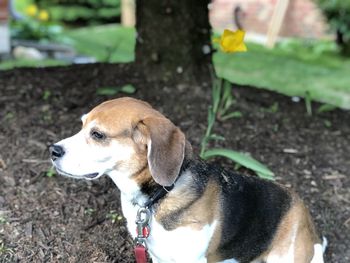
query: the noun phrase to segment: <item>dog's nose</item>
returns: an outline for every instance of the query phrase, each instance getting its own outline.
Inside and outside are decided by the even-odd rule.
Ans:
[[[49,151],[51,156],[51,159],[54,161],[59,158],[61,158],[65,153],[65,152],[62,146],[56,145],[54,144],[49,147]]]

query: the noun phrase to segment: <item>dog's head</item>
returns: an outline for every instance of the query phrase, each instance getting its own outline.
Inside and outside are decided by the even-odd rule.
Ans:
[[[185,152],[185,136],[173,123],[145,102],[131,98],[121,98],[101,103],[87,114],[82,117],[82,129],[75,135],[60,141],[50,147],[51,158],[55,167],[60,174],[76,178],[95,179],[104,174],[115,172],[125,177],[130,177],[144,169],[148,168],[154,180],[160,185],[167,186],[173,184],[180,171]]]

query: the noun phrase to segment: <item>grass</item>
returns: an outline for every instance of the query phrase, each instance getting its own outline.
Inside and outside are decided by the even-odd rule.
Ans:
[[[136,42],[135,40],[136,32],[134,28],[129,28],[123,27],[118,24],[109,24],[111,25],[95,26],[77,29],[72,29],[64,31],[65,40],[77,50],[79,54],[95,57],[97,61],[103,62],[120,63],[125,63],[134,61],[135,57],[134,52]],[[42,61],[23,59],[17,60],[0,61],[0,70],[5,70],[17,67],[42,67],[68,65],[67,62],[51,59],[40,60]]]
[[[136,41],[136,32],[134,28],[129,28],[114,24],[110,24],[112,25],[96,26],[66,31],[65,35],[72,40],[72,44],[76,49],[76,50],[82,54],[93,56],[99,61],[110,62],[132,62],[135,58],[134,52]]]
[[[47,59],[39,61],[35,60],[23,59],[19,59],[17,60],[13,60],[1,61],[0,64],[0,70],[6,70],[18,67],[41,67],[56,66],[60,66],[67,65],[67,63],[65,62],[52,59]]]
[[[250,85],[275,91],[287,95],[304,97],[308,95],[313,100],[338,106],[343,108],[350,109],[350,59],[344,59],[334,54],[312,55],[306,55],[301,52],[293,53],[281,49],[269,50],[260,45],[248,43],[248,52],[244,53],[231,54],[227,54],[220,52],[216,52],[213,57],[215,68],[218,76],[226,79],[232,82],[245,85]]]
[[[307,47],[294,50],[279,49],[269,50],[260,45],[248,43],[249,52],[240,54],[231,55],[218,52],[213,56],[213,60],[218,76],[239,84],[250,85],[275,91],[286,95],[303,97],[308,96],[309,99],[326,103],[349,109],[350,107],[350,73],[350,61],[334,54],[320,54],[316,52],[309,52]],[[114,62],[129,62],[134,60],[135,34],[136,34],[134,29],[112,25],[110,26],[95,27],[91,29],[73,30],[68,36],[75,40],[77,50],[86,54],[95,54],[98,60]],[[106,37],[109,37],[108,46],[105,42]],[[108,56],[108,50],[112,52]]]
[[[286,95],[303,97],[308,96],[310,102],[317,101],[348,109],[350,109],[350,59],[345,59],[339,56],[334,52],[319,52],[325,45],[321,43],[313,50],[303,43],[296,47],[289,48],[283,47],[270,50],[256,44],[248,43],[248,53],[227,54],[217,51],[212,58],[218,77],[226,79],[234,83],[250,85],[275,91]],[[132,62],[135,57],[134,53],[136,32],[134,28],[126,28],[116,24],[100,26],[94,26],[86,28],[65,30],[65,34],[79,53],[94,57],[99,61],[119,63],[124,62]],[[61,65],[65,63],[49,60],[38,62],[23,61],[15,62],[0,62],[0,69],[7,69],[17,66],[36,66]]]

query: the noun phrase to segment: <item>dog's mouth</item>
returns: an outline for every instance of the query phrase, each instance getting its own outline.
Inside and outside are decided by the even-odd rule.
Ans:
[[[97,177],[98,177],[99,173],[95,172],[97,173],[92,173],[81,175],[76,175],[68,173],[62,170],[57,167],[55,167],[58,173],[65,176],[77,179],[93,179]]]

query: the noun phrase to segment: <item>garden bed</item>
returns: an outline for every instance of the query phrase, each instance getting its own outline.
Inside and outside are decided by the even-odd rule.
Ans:
[[[199,86],[189,86],[184,83],[175,85],[145,82],[140,70],[129,65],[114,65],[97,64],[41,69],[17,69],[0,73],[0,262],[134,262],[132,254],[132,243],[128,235],[121,212],[118,190],[107,177],[94,182],[79,181],[51,174],[47,146],[78,131],[80,127],[80,116],[99,103],[112,97],[96,95],[96,89],[108,86],[117,87],[131,83],[138,89],[132,96],[146,100],[180,126],[198,154],[201,137],[205,133],[207,109],[210,103],[210,85],[204,81]],[[292,187],[300,194],[310,208],[318,229],[328,238],[329,244],[326,254],[326,262],[341,263],[350,262],[350,112],[339,110],[307,116],[304,102],[295,103],[288,97],[250,87],[237,86],[232,89],[237,101],[233,109],[242,112],[244,117],[216,123],[215,133],[225,136],[226,140],[216,145],[249,153],[274,171],[279,182]],[[234,167],[226,160],[218,159],[220,163],[228,167]],[[240,170],[246,174],[250,171]]]

